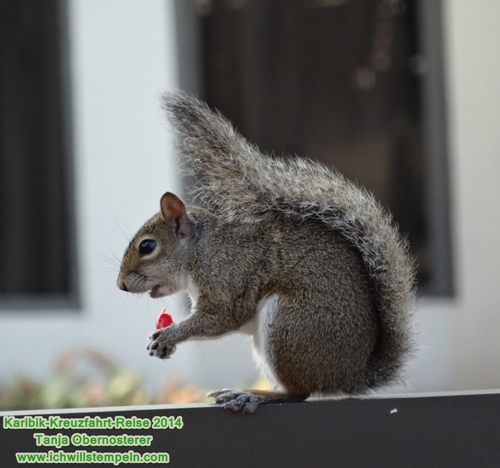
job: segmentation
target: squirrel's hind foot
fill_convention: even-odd
[[[250,390],[238,390],[225,389],[211,392],[207,396],[214,398],[216,403],[222,403],[224,409],[229,409],[235,412],[250,413],[254,413],[259,405],[277,403],[282,403],[299,402],[304,400],[310,395],[302,396],[296,396],[285,393],[268,391]]]

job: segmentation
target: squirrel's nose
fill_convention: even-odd
[[[117,284],[119,288],[120,289],[126,292],[128,292],[128,289],[125,283],[124,282],[119,280],[117,283]]]

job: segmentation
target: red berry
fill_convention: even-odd
[[[171,316],[166,312],[166,308],[163,308],[160,313],[157,319],[156,324],[156,330],[160,329],[165,328],[169,326],[173,323],[173,320]]]

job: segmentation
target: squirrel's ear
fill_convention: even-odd
[[[160,201],[161,216],[167,224],[174,223],[175,227],[175,232],[178,237],[185,237],[191,234],[191,222],[189,218],[184,204],[182,200],[174,194],[167,191],[162,197]]]

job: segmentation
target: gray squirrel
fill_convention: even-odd
[[[358,395],[400,380],[403,366],[413,350],[411,319],[415,297],[415,275],[407,244],[394,226],[391,217],[368,192],[320,164],[301,158],[276,158],[265,155],[239,135],[227,120],[193,97],[180,93],[166,93],[161,102],[177,134],[179,153],[184,171],[197,176],[197,206],[188,205],[169,191],[161,197],[160,212],[147,221],[130,243],[124,255],[117,283],[120,289],[133,293],[148,293],[154,299],[185,290],[193,303],[191,313],[186,319],[151,334],[147,348],[151,356],[166,359],[174,353],[177,344],[187,340],[214,338],[238,331],[252,335],[255,355],[267,377],[275,384],[276,391],[236,390],[223,389],[209,394],[226,408],[251,414],[261,404],[303,401],[311,395]]]

